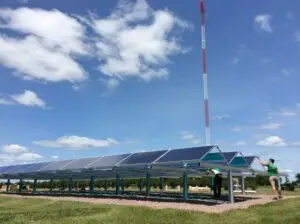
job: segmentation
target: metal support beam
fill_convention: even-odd
[[[140,178],[138,184],[139,191],[142,192],[142,178]]]
[[[53,178],[51,178],[50,181],[50,186],[49,191],[52,192],[53,190]]]
[[[120,193],[120,176],[118,172],[116,175],[116,195],[119,195]]]
[[[73,187],[73,181],[72,177],[70,177],[68,183],[68,191],[71,192]]]
[[[6,192],[9,192],[9,187],[11,183],[10,184],[10,179],[8,179],[6,185]]]
[[[108,188],[107,179],[105,179],[105,180],[104,185],[104,189],[106,193]]]
[[[210,184],[211,192],[213,195],[214,183],[214,176],[211,176],[210,180]]]
[[[90,178],[89,187],[90,193],[94,193],[94,176],[91,176]]]
[[[124,194],[125,190],[125,181],[123,177],[121,180],[121,193]]]
[[[19,193],[22,193],[23,187],[23,181],[24,180],[20,179],[19,184]]]
[[[34,179],[33,188],[33,193],[36,193],[36,188],[37,182],[37,178]]]
[[[245,177],[241,177],[241,189],[242,195],[245,195]]]
[[[146,179],[146,196],[150,196],[151,185],[150,174],[151,173],[147,172]]]
[[[161,193],[163,191],[164,183],[164,178],[162,177],[160,177],[160,182],[159,186]]]
[[[232,171],[229,170],[228,173],[227,177],[228,179],[228,199],[229,203],[234,203],[234,199],[233,184]]]
[[[184,172],[183,177],[183,196],[184,200],[187,200],[188,198],[188,181],[187,174],[188,173]]]

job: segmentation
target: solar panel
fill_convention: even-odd
[[[17,165],[13,166],[5,171],[6,174],[13,174],[20,173],[24,173],[24,169],[25,169],[33,165],[34,164],[25,164],[21,165]]]
[[[248,164],[251,165],[254,160],[256,157],[254,156],[247,156],[245,157],[244,157]]]
[[[239,157],[235,157],[232,161],[230,165],[232,166],[239,167],[248,167],[249,164],[247,162],[244,158],[245,157],[240,156]]]
[[[0,173],[4,173],[4,172],[14,166],[9,165],[11,166],[4,166],[0,167]]]
[[[206,162],[213,163],[223,163],[223,164],[225,163],[226,165],[226,162],[222,154],[218,152],[219,153],[209,153],[203,158],[201,160]]]
[[[179,161],[198,160],[199,160],[214,147],[211,146],[206,146],[202,147],[187,148],[181,149],[175,149],[170,151],[165,155],[156,162],[166,162]]]
[[[232,160],[235,156],[237,153],[238,152],[223,152],[223,154],[225,158],[227,161],[228,162],[232,161]]]
[[[38,172],[41,168],[46,166],[52,162],[43,162],[45,163],[40,163],[32,164],[32,166],[24,167],[23,169],[23,173]]]
[[[79,159],[71,163],[70,163],[63,168],[63,170],[74,169],[83,169],[88,165],[97,160],[100,160],[98,159],[103,157],[94,157],[92,158]]]
[[[97,161],[88,166],[87,168],[96,168],[107,167],[111,167],[113,166],[120,161],[130,155],[131,154],[121,154],[123,155],[106,156],[103,157]]]
[[[121,164],[121,165],[128,164],[149,164],[156,160],[158,158],[166,152],[167,152],[167,150],[163,150],[161,151],[143,152],[139,153],[135,153],[128,158],[124,160]]]
[[[47,165],[43,167],[41,167],[39,171],[53,171],[58,170],[63,167],[72,162],[73,161],[75,160],[62,160],[64,161],[60,161],[52,162]]]

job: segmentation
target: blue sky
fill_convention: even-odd
[[[1,0],[0,8],[0,125],[1,164],[74,158],[138,151],[184,147],[205,144],[204,127],[199,1],[194,0],[182,5],[172,0],[148,1],[89,1],[73,0],[71,4],[65,1],[11,0]],[[297,131],[300,120],[299,77],[300,37],[300,1],[290,0],[288,4],[265,0],[247,2],[238,0],[222,1],[212,1],[206,0],[207,14],[207,59],[212,141],[225,151],[239,150],[247,155],[254,154],[265,158],[274,157],[281,169],[300,172],[297,165],[300,145],[300,137]]]

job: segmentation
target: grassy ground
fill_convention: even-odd
[[[57,224],[84,224],[91,223],[95,224],[100,223],[112,224],[123,223],[128,223],[132,224],[137,223],[169,224],[202,223],[227,224],[243,223],[248,224],[259,223],[269,223],[296,224],[300,223],[300,199],[285,200],[262,206],[258,206],[245,210],[238,210],[218,215],[214,214],[213,215],[200,213],[165,209],[167,210],[154,210],[146,208],[103,205],[90,204],[78,202],[70,202],[54,201],[38,199],[22,199],[4,198],[0,197],[0,224],[21,224],[41,223],[46,224],[50,223]]]

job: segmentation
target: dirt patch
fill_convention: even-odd
[[[233,204],[223,204],[212,206],[203,205],[199,204],[179,203],[169,202],[163,202],[141,201],[136,200],[116,199],[89,198],[71,197],[62,197],[40,196],[32,196],[10,195],[5,195],[0,194],[1,197],[11,197],[20,199],[25,198],[32,198],[47,199],[57,201],[74,201],[91,203],[98,204],[122,205],[127,206],[140,206],[147,207],[155,209],[176,209],[193,211],[211,213],[220,213],[225,212],[236,209],[244,209],[248,208],[252,206],[265,204],[274,202],[273,196],[260,195],[255,195],[255,197],[259,199],[248,200],[241,202]],[[285,198],[280,200],[283,200],[293,198],[297,198],[290,196]]]

